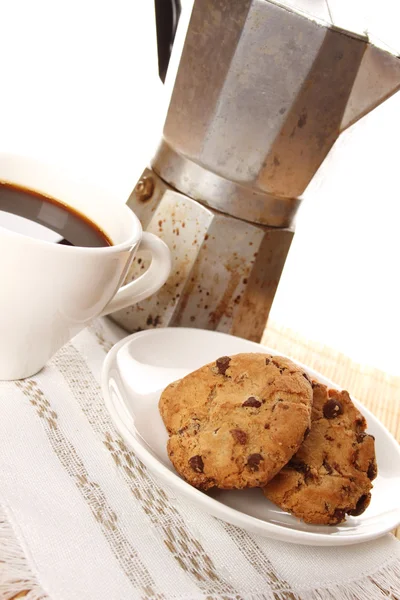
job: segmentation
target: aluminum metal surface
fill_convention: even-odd
[[[152,178],[155,183],[155,196],[143,203],[135,190],[127,203],[141,220],[145,229],[156,234],[167,243],[172,253],[173,269],[168,281],[160,291],[147,300],[111,315],[115,321],[131,332],[151,327],[186,326],[218,330],[256,341],[261,339],[287,254],[293,237],[293,230],[263,227],[221,214],[169,188],[148,168],[143,175]],[[137,277],[148,267],[148,257],[139,252],[127,276],[127,282]]]
[[[223,212],[248,220],[270,225],[287,225],[293,217],[296,198],[302,194],[342,130],[352,124],[400,88],[400,59],[369,44],[367,40],[352,33],[340,31],[337,27],[267,0],[211,0],[204,2],[196,0],[183,48],[174,48],[172,61],[180,60],[163,133],[163,140],[151,166],[166,181],[181,192]],[[276,220],[275,207],[279,205],[280,220]]]
[[[144,228],[160,236],[171,249],[174,267],[167,284],[155,295],[146,301],[113,315],[114,320],[130,331],[163,326],[178,325],[214,329],[257,341],[261,339],[293,235],[293,221],[303,193],[340,133],[400,88],[400,60],[392,54],[372,45],[356,26],[351,32],[340,29],[342,12],[333,13],[325,0],[196,0],[190,20],[182,19],[176,36],[167,79],[172,91],[162,138],[152,162],[152,169],[146,169],[127,203],[141,220]],[[128,275],[128,280],[138,277],[148,265],[146,256],[139,254]]]
[[[163,140],[158,149],[153,164],[154,171],[162,175],[172,188],[179,190],[192,198],[223,212],[228,212],[233,215],[241,215],[243,220],[267,225],[275,227],[290,227],[301,203],[301,198],[290,198],[280,197],[265,193],[253,188],[234,182],[208,170],[197,163],[179,154]],[[247,213],[242,214],[244,205]],[[226,207],[229,202],[229,212]]]

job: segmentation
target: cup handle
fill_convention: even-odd
[[[110,302],[106,306],[102,312],[101,317],[141,301],[158,291],[167,280],[171,270],[171,259],[170,252],[167,245],[159,238],[154,234],[147,232],[143,232],[140,244],[140,249],[150,251],[152,258],[149,268],[139,277],[133,281],[121,287]]]

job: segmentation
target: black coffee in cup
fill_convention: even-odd
[[[112,245],[111,239],[94,223],[84,215],[55,199],[17,185],[6,182],[0,182],[0,225],[21,233],[19,225],[22,218],[24,222],[29,221],[29,231],[32,231],[32,237],[43,239],[49,239],[49,230],[55,234],[51,237],[57,243],[74,246],[89,247],[103,247]],[[7,218],[9,215],[15,215],[15,218]]]

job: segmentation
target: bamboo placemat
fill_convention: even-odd
[[[341,353],[324,345],[308,339],[287,328],[273,322],[269,321],[263,336],[262,343],[313,368],[340,386],[347,390],[370,410],[387,428],[394,436],[400,443],[400,377],[389,375],[382,371],[373,367],[356,363]],[[396,531],[396,535],[400,540],[400,526]]]

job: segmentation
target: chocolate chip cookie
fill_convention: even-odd
[[[308,523],[336,525],[344,521],[347,515],[359,516],[366,509],[370,501],[371,481],[377,476],[377,469],[373,436],[365,433],[366,421],[354,405],[347,392],[329,389],[321,383],[313,382],[313,402],[311,430],[301,447],[288,463],[263,490],[266,497],[282,508]]]
[[[312,397],[311,381],[306,373],[288,359],[257,353],[247,353],[220,358],[168,386],[161,395],[159,409],[170,436],[168,443],[168,454],[177,471],[192,485],[203,490],[215,487],[226,489],[263,486],[281,469],[299,448],[310,425]]]

